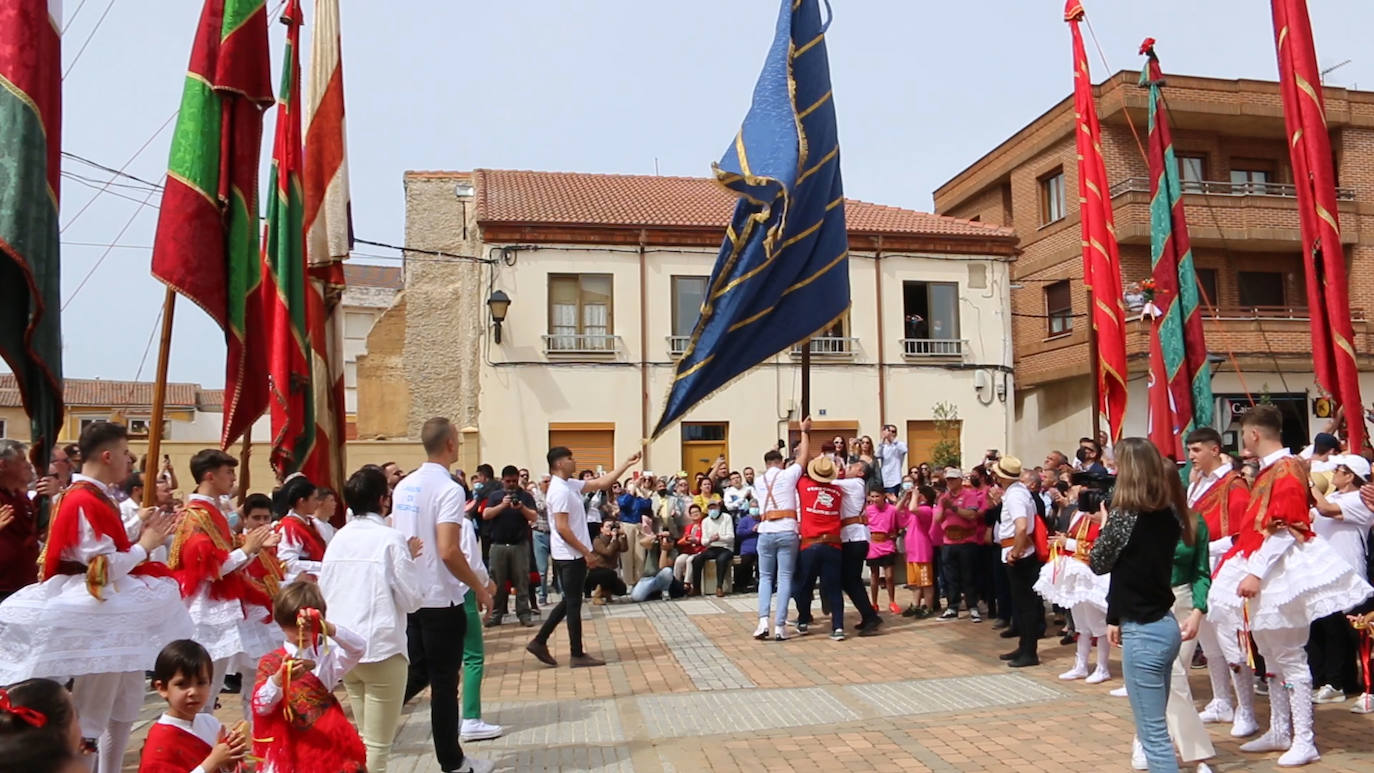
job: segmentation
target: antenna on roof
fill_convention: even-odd
[[[1336,70],[1346,65],[1351,63],[1352,59],[1346,59],[1336,64],[1321,70],[1319,76],[1324,83],[1327,74]]]
[[[660,176],[659,166],[659,162],[658,157],[654,157],[654,164],[655,176]]]

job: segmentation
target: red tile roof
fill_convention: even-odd
[[[738,199],[710,178],[700,178],[479,169],[472,172],[476,189],[477,220],[488,223],[550,224],[685,228],[724,228]],[[849,199],[846,203],[847,227],[852,234],[901,234],[1014,240],[1014,232],[1009,228]],[[410,173],[414,177],[438,176],[434,172]]]
[[[129,407],[152,406],[153,382],[141,382],[94,379],[65,379],[64,402],[68,407]],[[165,403],[168,407],[187,408],[196,407],[199,385],[192,383],[168,383]],[[18,407],[22,405],[14,374],[0,374],[0,407]]]
[[[376,287],[399,290],[404,288],[404,279],[401,267],[371,265],[348,262],[344,264],[344,274],[346,286],[357,286]]]

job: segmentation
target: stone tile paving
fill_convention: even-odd
[[[986,623],[917,621],[888,617],[882,636],[834,642],[817,633],[778,644],[750,639],[755,619],[752,596],[588,608],[584,624],[586,648],[610,661],[602,669],[547,668],[522,651],[533,631],[512,622],[486,631],[487,663],[483,689],[486,720],[507,725],[506,737],[464,747],[510,771],[786,771],[817,768],[888,772],[1128,771],[1128,746],[1132,730],[1129,704],[1107,695],[1120,681],[1119,657],[1112,662],[1117,679],[1096,686],[1056,680],[1072,656],[1052,638],[1041,641],[1042,667],[1010,672],[995,657],[1010,647]],[[1374,716],[1351,715],[1346,704],[1317,706],[1317,738],[1324,759],[1307,770],[1367,773],[1374,769]],[[427,693],[405,709],[390,770],[406,773],[434,771]],[[1217,772],[1276,771],[1276,755],[1244,755],[1222,726],[1212,726],[1218,756],[1210,763]],[[161,708],[155,693],[148,698],[124,769],[135,772],[144,733]],[[223,695],[219,717],[230,721],[240,710],[237,696]],[[549,643],[556,657],[567,659],[566,632],[561,627]],[[1191,673],[1196,696],[1206,698],[1209,687],[1204,670]]]

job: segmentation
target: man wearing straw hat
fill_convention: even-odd
[[[831,639],[838,641],[844,639],[842,574],[843,560],[841,535],[842,489],[832,484],[838,472],[830,456],[822,455],[811,460],[797,486],[799,503],[801,547],[794,596],[799,611],[797,625],[799,633],[806,633],[812,620],[811,601],[815,580],[819,578],[822,599],[826,601],[831,617]]]
[[[1001,516],[996,528],[1003,561],[1007,569],[1019,635],[1019,647],[1001,657],[1010,667],[1017,668],[1039,665],[1038,654],[1039,621],[1044,617],[1044,604],[1033,588],[1042,566],[1035,553],[1034,532],[1037,527],[1036,509],[1030,491],[1020,480],[1023,465],[1017,457],[1005,456],[989,465],[988,469],[1004,489]]]

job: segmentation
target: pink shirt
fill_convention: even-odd
[[[970,509],[981,513],[986,508],[986,498],[984,493],[972,487],[965,486],[956,494],[944,493],[937,502],[937,510],[944,510],[947,504],[952,510],[945,515],[940,527],[944,532],[943,544],[975,544],[981,542],[981,535],[985,528],[981,518],[973,519],[964,518],[954,513],[952,508]],[[958,538],[951,538],[949,533],[950,529],[965,530],[969,534]]]
[[[895,552],[895,544],[896,532],[900,524],[897,508],[893,505],[885,503],[880,507],[868,504],[865,509],[870,535],[875,532],[882,532],[888,534],[888,540],[881,542],[874,541],[870,538],[867,558],[872,559],[891,554]]]
[[[906,530],[904,542],[907,563],[929,563],[933,561],[933,542],[931,538],[933,534],[938,534],[939,530],[933,529],[933,507],[921,504],[914,512],[904,509],[897,511],[901,524]]]

